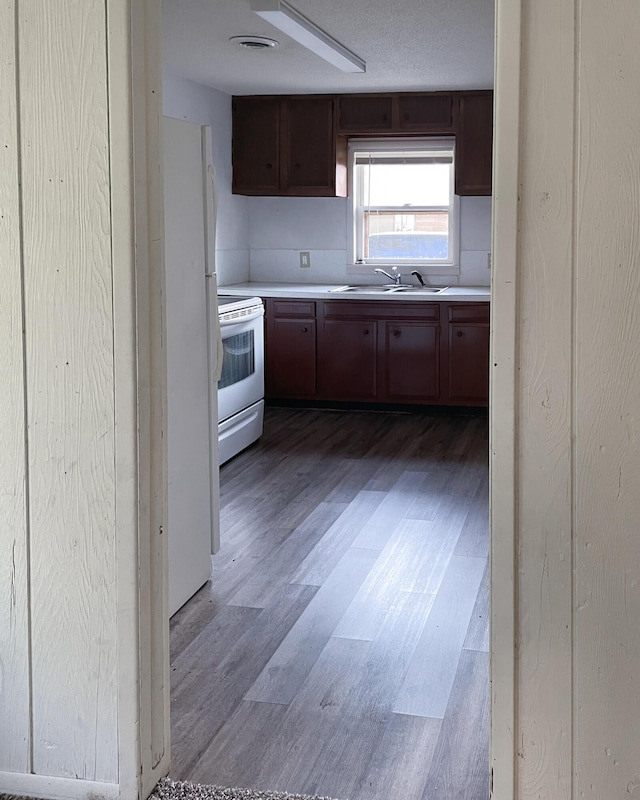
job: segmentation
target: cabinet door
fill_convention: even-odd
[[[338,98],[338,130],[342,133],[358,133],[356,134],[383,132],[392,130],[393,116],[393,99],[391,95],[380,96],[376,95],[367,96],[351,95],[343,95]]]
[[[487,405],[489,393],[489,323],[455,322],[449,324],[449,400],[452,404]]]
[[[343,319],[325,319],[319,332],[318,343],[318,386],[319,394],[323,399],[340,400],[375,400],[377,380],[377,325],[375,320]]]
[[[283,187],[286,194],[299,195],[331,195],[335,193],[335,173],[336,169],[334,128],[333,123],[333,98],[321,98],[299,99],[295,98],[283,101],[283,125],[285,134],[282,141]]]
[[[233,131],[232,150],[233,172],[233,192],[239,194],[278,194],[280,189],[280,100],[276,98],[245,98],[235,97],[233,101]]]
[[[459,95],[459,103],[456,142],[456,195],[491,195],[492,189],[493,102],[493,92],[479,92]]]
[[[392,402],[434,402],[440,399],[440,324],[414,321],[385,321],[381,323],[383,330],[383,344],[381,351],[382,399]]]
[[[267,334],[266,357],[266,395],[270,398],[298,398],[313,397],[316,392],[316,320],[276,319],[270,323]]]
[[[449,93],[416,95],[410,94],[398,96],[398,130],[403,131],[413,131],[418,133],[435,132],[449,132],[453,130],[453,95]]]

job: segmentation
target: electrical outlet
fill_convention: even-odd
[[[310,268],[310,251],[300,251],[299,256],[300,268]]]
[[[492,254],[490,251],[487,255],[487,267],[490,271],[491,270],[492,262]]]

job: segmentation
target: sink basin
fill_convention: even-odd
[[[328,290],[332,293],[367,294],[371,293],[384,294],[394,294],[398,293],[417,294],[437,294],[443,292],[447,287],[439,287],[415,286],[406,284],[395,285],[347,285]]]
[[[448,287],[439,287],[417,286],[411,286],[407,287],[401,286],[389,291],[393,291],[401,293],[418,294],[437,294],[445,291]]]
[[[384,293],[388,291],[389,287],[381,285],[374,285],[370,286],[360,285],[345,285],[329,290],[332,293]]]

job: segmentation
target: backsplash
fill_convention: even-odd
[[[249,239],[250,279],[258,282],[269,281],[307,283],[327,283],[366,282],[360,276],[356,278],[347,272],[347,201],[343,198],[294,198],[250,197],[248,206],[249,222]],[[460,276],[429,276],[428,281],[433,284],[444,283],[448,285],[474,286],[490,284],[490,270],[488,264],[491,240],[491,197],[461,197],[460,202]],[[302,269],[299,265],[299,251],[309,251],[311,267]]]

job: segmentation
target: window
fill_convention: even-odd
[[[454,139],[388,139],[384,140],[352,140],[350,144],[350,207],[351,257],[356,268],[390,265],[417,267],[426,273],[453,274],[458,273],[457,204],[454,192]]]

